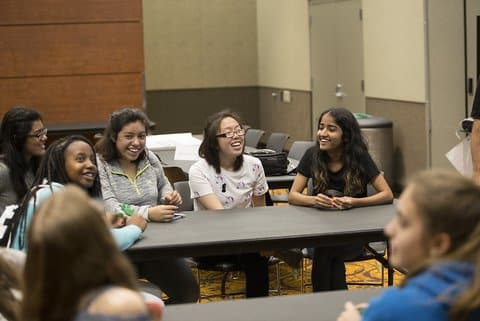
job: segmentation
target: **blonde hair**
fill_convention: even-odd
[[[426,235],[434,235],[440,233],[447,233],[451,240],[451,245],[442,260],[462,261],[471,263],[475,265],[474,280],[472,284],[455,299],[450,310],[450,320],[465,320],[472,311],[480,308],[480,187],[471,180],[466,178],[455,172],[443,170],[432,170],[419,173],[410,182],[412,200],[416,207],[424,226]],[[409,278],[417,274],[433,262],[426,260],[421,267],[410,274]]]

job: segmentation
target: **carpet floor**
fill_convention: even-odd
[[[217,301],[219,300],[244,298],[244,294],[228,295],[233,293],[244,292],[245,288],[245,280],[242,272],[231,273],[228,278],[226,284],[226,292],[227,296],[223,298],[220,296],[221,290],[221,280],[224,273],[201,270],[200,275],[201,302]],[[280,278],[280,292],[277,291],[276,270],[276,266],[270,266],[270,283],[271,295],[293,295],[302,293],[302,277],[301,268],[293,269],[286,264],[280,262],[279,266]],[[381,265],[374,260],[356,262],[346,263],[346,270],[347,282],[370,282],[381,283]],[[304,274],[305,293],[311,292],[310,279],[311,264],[305,259]],[[404,276],[398,272],[394,272],[394,285],[400,284]],[[349,289],[368,287],[372,287],[372,285],[349,285]],[[387,271],[385,270],[384,286],[387,286]],[[197,273],[194,268],[194,273]]]

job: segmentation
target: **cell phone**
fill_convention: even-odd
[[[185,217],[185,214],[179,213],[174,213],[173,218],[173,220],[177,220]]]

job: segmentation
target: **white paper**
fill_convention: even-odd
[[[456,169],[458,171],[464,176],[471,177],[473,172],[472,167],[472,161],[471,154],[470,141],[468,137],[465,138],[445,154],[447,158]]]
[[[193,138],[192,133],[174,133],[176,134],[171,134],[151,135],[147,136],[146,146],[150,149],[170,147],[174,147],[180,144],[188,144],[199,139]]]
[[[174,160],[186,160],[195,161],[199,159],[199,157],[198,150],[201,142],[199,140],[198,143],[192,144],[185,144],[177,145],[175,151]]]

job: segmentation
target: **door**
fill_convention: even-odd
[[[361,0],[345,0],[329,1],[311,0],[310,5],[310,27],[312,90],[312,117],[314,133],[316,132],[318,118],[322,112],[330,107],[345,107],[354,112],[365,112],[365,98],[363,90],[363,40],[361,14]]]
[[[476,0],[466,0],[466,31],[467,79],[467,93],[468,117],[470,114],[475,90],[480,73],[479,53],[480,49],[480,36],[479,32],[480,26],[480,1]]]

